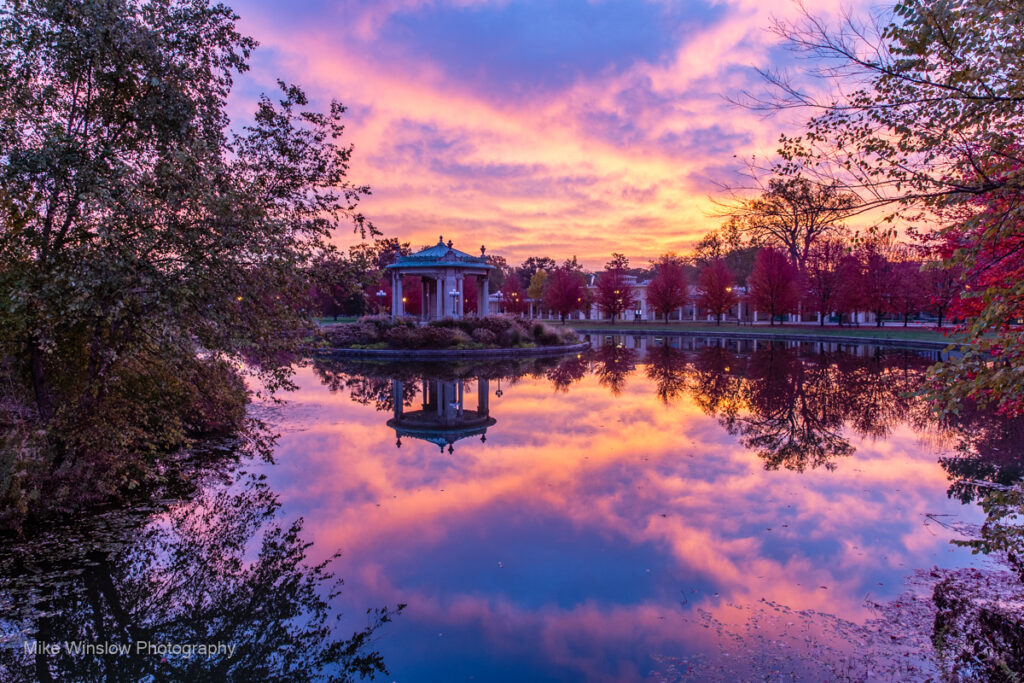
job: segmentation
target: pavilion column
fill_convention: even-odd
[[[489,315],[489,298],[490,294],[489,287],[489,276],[484,275],[481,279],[479,286],[478,316],[485,317]]]
[[[400,273],[396,276],[395,293],[395,300],[396,306],[393,310],[395,311],[395,316],[404,316],[404,309],[402,285],[402,277]]]
[[[439,382],[439,386],[441,390],[441,401],[439,405],[443,419],[443,423],[447,426],[453,425],[455,421],[458,409],[458,405],[456,399],[456,386],[455,382]]]
[[[430,316],[429,307],[429,296],[428,289],[430,280],[426,278],[421,278],[421,319],[424,321],[428,320]]]
[[[697,306],[695,303],[692,308],[692,321],[696,322],[697,318]]]
[[[464,318],[465,316],[464,306],[465,302],[464,289],[464,276],[460,274],[456,276],[456,290],[459,292],[455,308],[457,318]]]
[[[435,317],[439,319],[444,317],[444,299],[442,295],[443,289],[443,278],[439,276],[434,278],[435,286],[435,299],[434,303],[435,309]]]
[[[397,420],[401,418],[403,413],[403,383],[399,380],[392,380],[392,391],[394,418]]]
[[[445,284],[443,293],[445,317],[457,317],[456,311],[457,301],[452,301],[451,293],[455,288],[455,280],[450,273],[445,275],[444,282]]]
[[[758,313],[757,309],[753,309],[753,322],[756,323],[758,322]]]
[[[479,378],[477,381],[477,389],[478,393],[477,402],[477,412],[481,415],[486,417],[489,413],[489,383],[487,379],[483,378]]]
[[[398,291],[397,281],[398,281],[397,273],[393,271],[392,274],[392,291],[391,314],[392,319],[396,317],[398,309],[397,301]]]

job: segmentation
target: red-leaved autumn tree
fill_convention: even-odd
[[[927,264],[923,273],[926,302],[924,309],[938,316],[937,327],[942,328],[945,316],[958,300],[964,287],[963,277],[963,268],[958,264],[933,262]]]
[[[893,310],[903,318],[904,327],[907,327],[910,315],[917,313],[924,307],[927,301],[925,286],[925,277],[921,270],[921,263],[916,260],[906,260],[895,263],[894,286],[892,300]]]
[[[628,260],[621,254],[616,253],[606,265],[604,270],[597,278],[596,291],[596,303],[602,312],[610,316],[612,324],[614,323],[616,315],[621,315],[632,307],[636,301],[636,296],[631,283],[627,277]]]
[[[473,277],[463,277],[463,310],[464,314],[475,313],[478,311],[478,305],[479,287],[477,283],[477,278]]]
[[[675,254],[670,253],[661,256],[654,264],[656,272],[652,280],[648,283],[646,292],[648,305],[659,315],[663,316],[667,325],[669,313],[687,304],[688,298],[688,285],[683,260]]]
[[[752,272],[748,280],[749,302],[756,310],[769,314],[770,324],[774,325],[776,317],[797,311],[800,298],[797,270],[785,253],[773,247],[767,247],[760,250],[757,254]]]
[[[733,287],[734,279],[723,259],[716,259],[703,268],[700,272],[697,285],[697,301],[699,306],[715,316],[716,324],[720,324],[722,318],[738,300],[738,296]]]
[[[823,326],[827,317],[838,309],[844,286],[840,265],[847,252],[845,241],[839,238],[828,238],[819,241],[809,252],[804,279],[805,292],[804,301],[808,310],[819,314],[819,324]]]
[[[933,377],[948,410],[956,411],[958,402],[968,398],[993,406],[1002,414],[1024,414],[1024,336],[1021,332],[1024,314],[1024,195],[1022,147],[1012,143],[984,161],[985,166],[979,170],[971,166],[966,174],[968,181],[983,180],[996,188],[969,198],[967,202],[953,203],[946,213],[947,225],[939,231],[940,247],[937,254],[950,269],[948,276],[960,273],[962,287],[950,306],[950,314],[962,321],[958,329],[971,343],[960,357],[947,362]]]
[[[501,290],[503,308],[504,312],[519,315],[525,313],[529,305],[527,301],[527,297],[520,280],[517,276],[507,277],[504,285]]]
[[[886,253],[887,245],[874,241],[867,241],[860,249],[858,255],[861,261],[860,292],[863,306],[875,315],[876,326],[881,327],[884,314],[894,311],[893,292],[897,285],[895,265]]]
[[[835,312],[837,313],[839,326],[843,326],[843,318],[845,314],[849,314],[851,323],[855,322],[854,317],[857,312],[863,310],[864,300],[862,279],[863,275],[863,268],[860,259],[852,253],[848,253],[840,258],[837,268],[837,274],[838,290],[835,302]]]
[[[543,302],[546,308],[559,314],[561,321],[565,323],[567,316],[574,311],[581,310],[586,299],[583,275],[578,271],[563,265],[553,268],[549,273],[543,291]]]

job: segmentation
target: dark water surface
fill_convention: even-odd
[[[344,582],[341,593],[319,604],[296,595],[268,601],[276,615],[263,617],[267,651],[253,650],[251,657],[267,656],[289,618],[307,625],[340,610],[342,636],[373,623],[366,610],[405,602],[406,610],[372,636],[393,681],[672,680],[688,675],[697,678],[911,676],[928,670],[928,571],[980,563],[969,551],[951,544],[956,528],[982,520],[968,482],[1000,470],[987,459],[1006,432],[983,415],[940,427],[932,422],[922,401],[912,396],[935,354],[878,348],[703,339],[610,337],[580,356],[535,362],[445,366],[385,365],[319,360],[297,369],[298,388],[283,405],[255,408],[280,435],[273,463],[251,463],[205,483],[182,524],[165,511],[138,524],[151,531],[186,526],[186,544],[121,551],[111,576],[120,589],[136,591],[137,612],[148,618],[145,590],[170,575],[184,586],[178,596],[161,593],[156,624],[178,623],[180,637],[252,638],[252,626],[204,631],[202,608],[175,604],[199,588],[238,606],[240,624],[264,597],[301,578],[292,542],[307,565],[329,561]],[[256,531],[271,523],[285,535],[298,517],[305,524],[265,558]],[[89,622],[89,591],[103,590],[102,577],[92,577],[69,599]],[[236,557],[238,567],[207,566],[210,555]],[[39,618],[30,615],[6,621],[10,634]],[[70,610],[50,596],[31,609]],[[264,575],[238,569],[264,560]],[[315,635],[295,646],[298,657],[317,640]],[[90,638],[95,628],[64,625]]]

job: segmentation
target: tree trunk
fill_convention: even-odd
[[[33,389],[37,409],[41,418],[46,422],[52,419],[54,415],[54,408],[46,374],[44,354],[37,340],[33,336],[28,343],[30,360],[30,370]]]

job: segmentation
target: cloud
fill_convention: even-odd
[[[767,121],[729,104],[726,98],[761,86],[754,65],[786,64],[792,57],[777,48],[775,37],[766,31],[772,11],[795,17],[796,5],[772,6],[750,0],[711,2],[596,0],[388,0],[384,2],[308,2],[285,6],[245,0],[237,4],[242,30],[254,34],[262,43],[232,102],[232,116],[240,121],[260,90],[271,90],[277,77],[304,85],[318,108],[334,97],[350,105],[347,133],[355,148],[351,177],[375,190],[361,208],[386,233],[417,244],[433,242],[440,226],[459,244],[485,244],[514,264],[532,255],[535,245],[558,245],[565,253],[549,253],[557,259],[576,254],[590,267],[600,267],[612,251],[625,251],[641,261],[694,244],[705,232],[717,226],[707,195],[717,192],[716,182],[734,180],[742,158],[772,153],[780,130],[793,121]],[[839,7],[823,2],[811,10],[835,14]],[[355,238],[339,233],[342,244]]]

